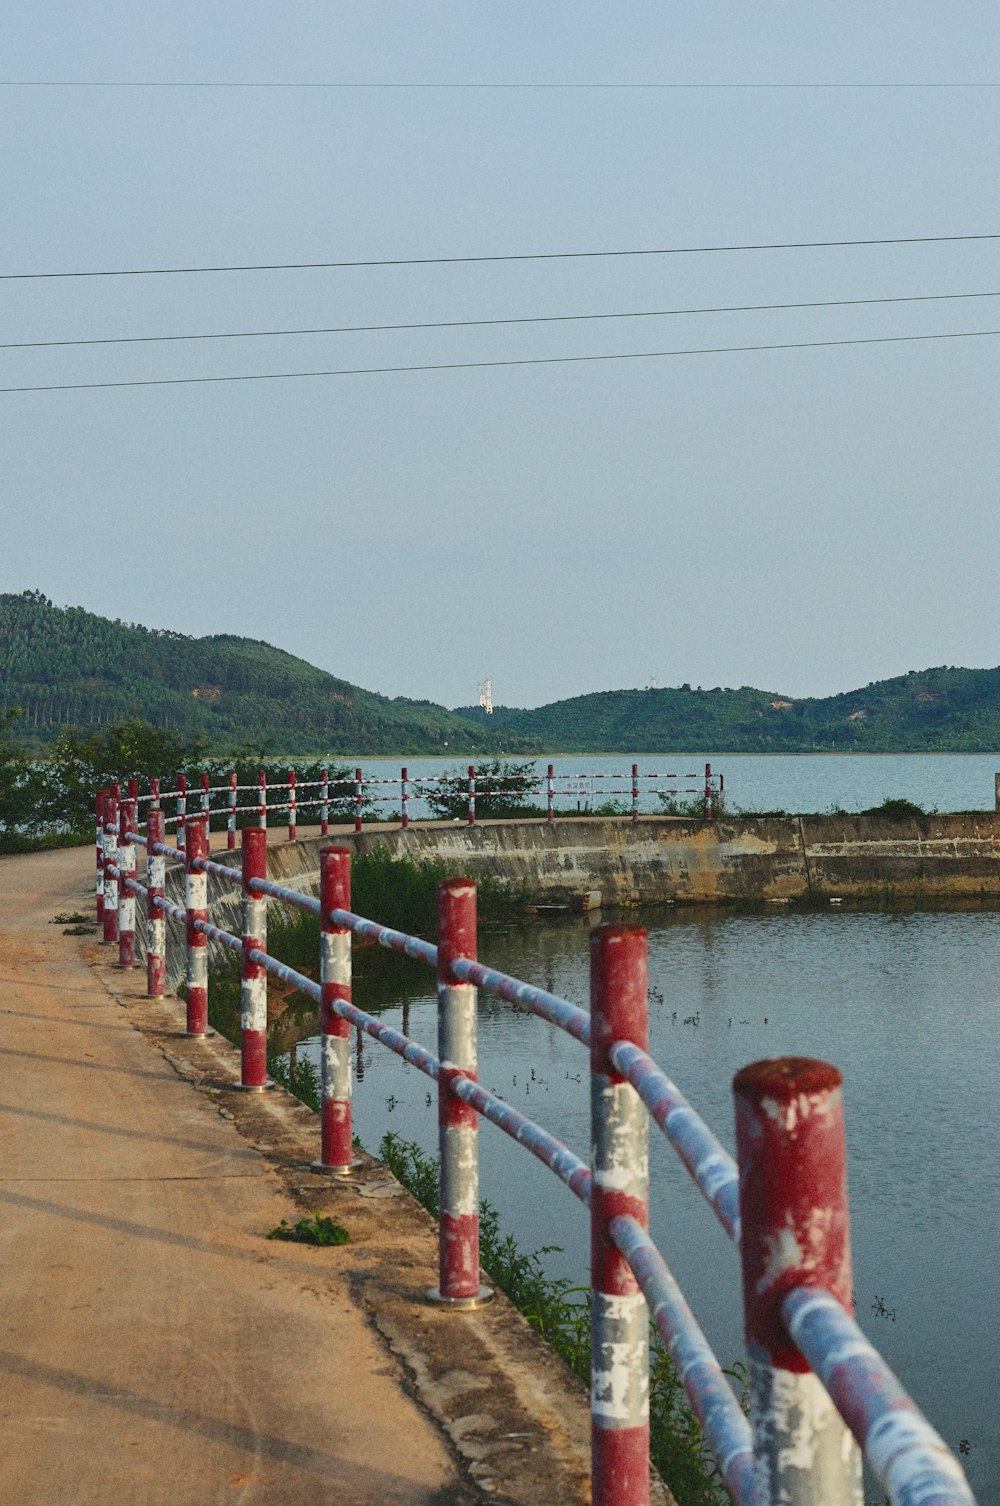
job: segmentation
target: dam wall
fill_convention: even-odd
[[[320,847],[335,843],[360,854],[383,848],[392,855],[440,861],[450,874],[487,875],[523,889],[529,902],[578,906],[595,890],[607,907],[673,903],[789,902],[836,897],[856,903],[1000,903],[1000,812],[931,815],[890,820],[869,815],[833,815],[772,818],[745,816],[710,823],[677,817],[573,818],[554,821],[485,821],[473,826],[438,822],[403,829],[378,827],[268,845],[268,874],[273,880],[310,894],[318,893]],[[214,923],[240,934],[240,888],[209,875],[209,909]],[[168,872],[167,893],[177,903],[183,903],[183,872],[177,865]],[[182,948],[172,946],[169,967],[173,984],[183,975]],[[213,858],[239,869],[240,853],[216,853]],[[212,943],[213,961],[222,959],[222,948]]]

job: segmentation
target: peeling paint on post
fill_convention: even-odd
[[[853,1306],[841,1076],[833,1066],[804,1057],[757,1062],[741,1070],[734,1079],[737,1155],[740,1170],[741,1254],[745,1324],[749,1359],[757,1499],[786,1506],[860,1506],[863,1501],[860,1453],[820,1380],[790,1336],[780,1309],[783,1298],[795,1287],[817,1287],[831,1294],[848,1313]]]
[[[118,800],[112,787],[106,794],[104,805],[103,856],[104,901],[103,912],[103,944],[117,944],[118,933],[119,881],[117,875],[118,851]]]
[[[477,960],[476,885],[469,877],[445,879],[438,885],[438,939],[437,962],[439,1087],[440,1221],[439,1244],[439,1286],[430,1293],[434,1299],[453,1306],[474,1307],[493,1298],[491,1289],[480,1285],[479,1232],[478,1119],[476,1110],[452,1095],[449,1084],[458,1071],[475,1081],[477,1076],[476,987],[459,981],[451,969],[455,957]]]
[[[297,838],[297,806],[296,773],[294,769],[288,769],[288,842],[294,842]]]
[[[205,822],[206,832],[211,833],[211,793],[209,775],[207,771],[203,771],[200,776],[201,794],[201,812]]]
[[[476,818],[476,793],[475,766],[470,764],[468,767],[468,822],[469,826],[474,826]]]
[[[355,832],[360,833],[362,829],[363,780],[361,767],[355,767]]]
[[[98,924],[103,927],[104,913],[104,841],[105,807],[108,791],[102,788],[97,794],[96,811],[96,874],[95,885],[96,917]]]
[[[632,805],[631,814],[633,823],[637,823],[639,814],[639,794],[638,765],[633,763],[631,769],[631,778],[632,782],[631,789]]]
[[[150,807],[147,818],[146,881],[147,889],[146,910],[147,997],[162,998],[166,992],[166,922],[164,913],[154,902],[163,897],[165,884],[165,857],[153,850],[155,846],[164,844],[165,832],[165,813],[158,807]]]
[[[130,799],[122,802],[120,809],[118,866],[120,875],[119,906],[119,952],[118,965],[129,970],[135,966],[135,922],[136,908],[135,891],[128,887],[127,880],[136,881],[136,850],[133,838],[136,828],[136,804]]]
[[[194,819],[187,826],[185,853],[186,957],[186,1035],[202,1037],[208,1034],[208,962],[207,939],[204,933],[196,929],[195,921],[207,921],[207,874],[194,868],[195,862],[208,857],[208,838],[203,819]]]
[[[349,1022],[334,1009],[335,1000],[351,1002],[352,960],[351,933],[348,928],[335,925],[329,918],[333,910],[349,911],[351,904],[350,868],[351,856],[349,848],[329,847],[320,851],[320,902],[321,948],[320,968],[322,1049],[321,1064],[321,1158],[314,1166],[337,1175],[347,1175],[353,1167],[352,1114],[352,1077]]]
[[[267,833],[259,828],[245,828],[242,834],[242,956],[241,985],[241,1085],[245,1090],[262,1091],[267,1085],[267,972],[265,966],[250,959],[254,950],[265,952],[267,944],[267,902],[265,896],[254,893],[250,887],[250,880],[266,878]]]
[[[234,769],[228,776],[227,817],[227,850],[235,850],[237,843],[237,813],[238,793],[237,788],[238,780],[237,773]]]
[[[180,774],[177,781],[176,814],[176,825],[175,838],[176,846],[179,851],[185,851],[186,833],[187,780],[185,774]]]
[[[547,767],[547,823],[552,824],[554,820],[554,766],[550,762]]]
[[[401,825],[403,830],[408,829],[409,822],[408,809],[409,790],[408,785],[408,770],[405,765],[401,771]]]
[[[325,766],[321,771],[320,792],[320,833],[322,837],[327,837],[329,829],[329,777],[328,770]]]
[[[258,827],[266,831],[268,818],[267,811],[267,778],[265,770],[260,770],[258,776]]]
[[[648,1395],[648,1310],[636,1279],[608,1233],[608,1220],[623,1215],[634,1218],[643,1229],[648,1229],[648,1118],[644,1107],[631,1085],[614,1069],[607,1052],[613,1042],[626,1039],[646,1051],[648,1040],[647,973],[647,934],[644,929],[607,926],[592,933],[590,957],[592,1178],[591,1221],[592,1346],[591,1381],[592,1496],[594,1506],[646,1506],[650,1499]]]

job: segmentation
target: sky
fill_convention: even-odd
[[[1000,330],[1000,240],[561,259],[555,253],[1000,234],[996,160],[1000,131],[999,12],[984,0],[686,5],[383,0],[152,4],[6,0],[0,78],[3,344],[609,314],[656,317],[0,350],[0,388],[370,369],[366,375],[0,393],[0,591],[41,590],[59,604],[196,635],[225,632],[263,639],[371,690],[465,706],[491,675],[495,702],[526,707],[595,690],[684,683],[823,695],[933,664],[1000,664],[996,582],[998,440],[995,336],[489,367],[468,365]],[[90,278],[10,278],[11,274],[425,258],[437,264]],[[713,314],[663,311],[977,293],[989,297]],[[547,260],[441,262],[443,258],[541,255]]]

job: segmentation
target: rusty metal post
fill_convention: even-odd
[[[733,1081],[742,1230],[740,1245],[745,1325],[749,1362],[757,1499],[795,1506],[861,1506],[863,1499],[860,1453],[824,1387],[788,1334],[781,1312],[781,1300],[796,1286],[820,1287],[831,1294],[849,1314],[853,1307],[841,1076],[833,1066],[804,1057],[755,1062],[737,1073]]]
[[[118,865],[120,875],[119,886],[119,916],[118,939],[119,951],[118,966],[129,969],[136,967],[135,930],[136,902],[135,891],[128,887],[128,880],[136,881],[136,849],[134,839],[137,814],[136,804],[129,798],[120,805]]]
[[[608,1220],[626,1214],[648,1229],[648,1114],[634,1089],[613,1069],[607,1050],[615,1040],[628,1040],[646,1050],[648,1042],[647,972],[647,932],[643,929],[606,926],[593,932],[590,951],[592,1184],[591,1215],[591,1396],[592,1496],[594,1506],[646,1506],[649,1501],[648,1308],[632,1272],[608,1234]]]
[[[156,776],[152,776],[150,780],[150,803],[152,808],[156,809],[160,808],[161,798],[161,780]]]
[[[297,806],[296,773],[295,769],[289,769],[288,774],[288,842],[296,842],[297,834]]]
[[[477,1072],[476,987],[457,981],[451,970],[452,959],[459,956],[477,960],[476,885],[469,877],[443,880],[438,887],[438,947],[437,960],[439,1088],[439,1285],[427,1295],[454,1308],[474,1308],[492,1299],[493,1290],[480,1284],[479,1233],[478,1118],[475,1110],[451,1094],[449,1084],[459,1071],[475,1080]]]
[[[194,865],[208,857],[208,838],[204,820],[196,818],[187,824],[185,853],[186,957],[186,1035],[202,1037],[210,1033],[208,1029],[208,964],[207,939],[204,933],[196,928],[195,921],[207,921],[207,874]]]
[[[166,992],[166,917],[155,901],[163,898],[165,886],[165,857],[153,849],[158,845],[163,845],[165,838],[165,813],[158,806],[150,808],[147,818],[146,881],[147,888],[146,911],[147,997],[162,998]]]
[[[334,910],[350,911],[351,902],[351,853],[345,847],[327,847],[320,851],[320,907],[321,941],[320,967],[322,1051],[321,1066],[321,1155],[313,1168],[345,1176],[353,1169],[352,1109],[351,1026],[333,1007],[336,1000],[351,1001],[352,961],[351,933],[349,928],[337,925],[329,918]]]
[[[248,1091],[263,1091],[268,1084],[267,1069],[267,973],[265,965],[251,960],[250,953],[255,950],[265,952],[267,944],[267,924],[266,897],[256,893],[250,887],[250,880],[266,878],[267,833],[258,827],[244,829],[242,836],[242,965],[241,990],[241,1087]]]
[[[118,800],[112,786],[106,793],[104,809],[103,864],[104,892],[103,921],[103,944],[117,944],[118,935],[119,882],[117,874],[118,854],[118,827],[119,815]]]

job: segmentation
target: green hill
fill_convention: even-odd
[[[939,667],[872,683],[862,689],[823,698],[799,698],[752,688],[702,690],[685,687],[595,693],[527,710],[497,707],[490,722],[510,739],[562,752],[709,752],[718,753],[881,752],[990,752],[1000,749],[1000,669],[979,670]],[[469,707],[462,713],[480,725],[486,720],[480,709]]]
[[[225,634],[199,638],[106,619],[78,607],[58,608],[37,591],[0,595],[0,710],[18,705],[25,714],[11,730],[21,741],[45,744],[68,726],[84,730],[135,717],[188,738],[202,736],[214,753],[249,746],[282,753],[371,754],[386,752],[493,752],[500,746],[496,734],[430,702],[384,697],[358,688],[266,643]]]
[[[490,718],[477,706],[451,711],[432,702],[380,696],[351,684],[263,642],[226,634],[197,638],[107,619],[78,608],[58,608],[37,591],[0,595],[0,712],[15,705],[26,711],[14,733],[22,741],[45,745],[68,726],[84,731],[134,716],[186,738],[201,736],[217,754],[248,746],[284,754],[371,755],[381,753],[513,754],[587,752],[625,753],[982,752],[1000,751],[1000,671],[943,667],[914,672],[826,698],[801,698],[745,686],[738,689],[671,688],[598,692],[528,710],[498,706]]]

